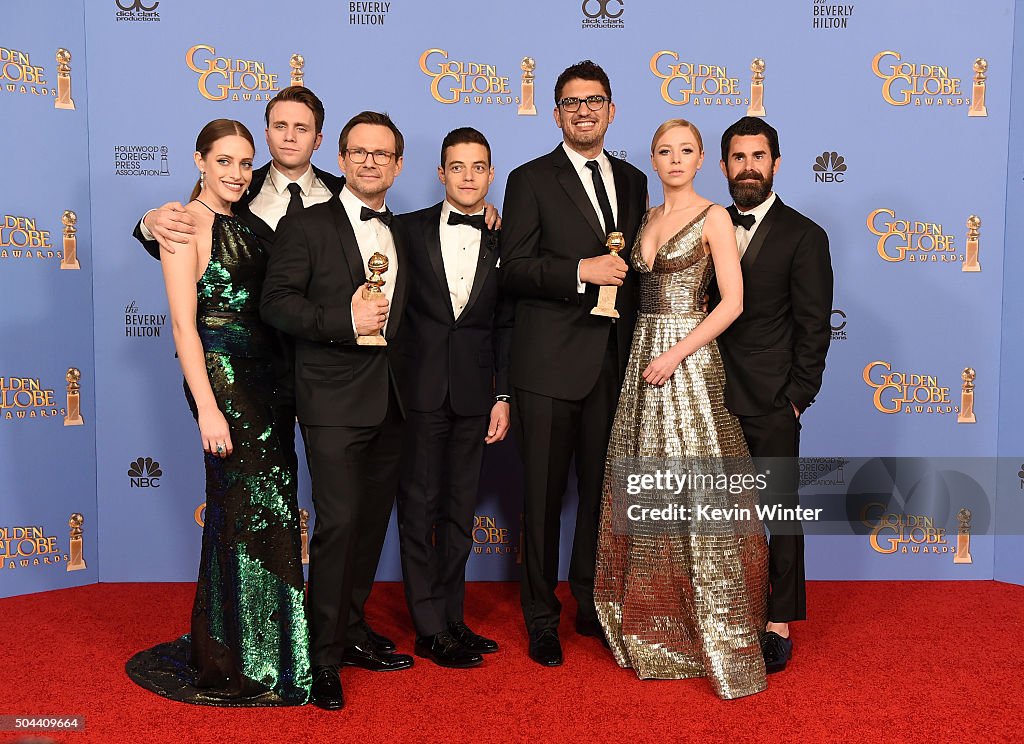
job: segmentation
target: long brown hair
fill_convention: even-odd
[[[199,133],[196,142],[196,151],[204,158],[209,154],[215,142],[224,137],[235,135],[240,136],[247,140],[255,151],[254,139],[248,129],[239,121],[227,119],[215,119],[206,124]],[[200,193],[202,189],[201,181],[197,180],[188,201],[194,200]]]

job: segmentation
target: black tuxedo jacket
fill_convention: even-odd
[[[457,320],[454,315],[442,254],[439,227],[442,202],[431,207],[399,217],[408,240],[408,258],[409,294],[396,354],[393,358],[404,405],[414,410],[430,412],[441,408],[447,394],[453,411],[462,416],[487,415],[492,408],[495,394],[509,394],[508,373],[513,307],[502,299],[498,284],[498,233],[488,230],[482,232],[478,259],[469,301]]]
[[[725,404],[737,416],[759,416],[793,403],[801,412],[812,403],[820,388],[831,334],[830,322],[833,293],[833,276],[827,235],[821,227],[777,198],[757,229],[741,260],[743,283],[743,313],[718,339],[726,374]]]
[[[299,422],[305,425],[367,427],[380,425],[388,411],[389,389],[394,383],[390,359],[400,330],[411,271],[404,234],[398,220],[391,227],[398,263],[397,275],[385,273],[385,280],[396,282],[385,335],[390,345],[383,347],[356,345],[351,310],[351,295],[366,282],[366,269],[350,222],[340,200],[336,197],[305,209],[301,213],[281,218],[270,255],[261,302],[261,315],[264,321],[295,339],[295,369],[296,403]]]
[[[577,268],[579,260],[607,254],[605,231],[578,175],[560,143],[553,151],[515,169],[509,176],[505,194],[501,240],[501,275],[503,289],[517,300],[512,344],[511,385],[534,393],[566,400],[580,400],[591,391],[601,370],[610,332],[617,333],[620,377],[624,375],[635,322],[638,291],[631,271],[618,289],[616,307],[621,317],[614,323],[608,318],[589,314],[597,303],[598,287],[587,283],[585,294],[577,293]],[[618,229],[624,234],[627,260],[648,201],[646,175],[623,160],[609,156],[615,181]]]

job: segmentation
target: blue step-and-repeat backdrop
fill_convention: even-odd
[[[701,129],[709,155],[696,188],[721,203],[729,199],[716,165],[720,133],[759,104],[780,132],[783,156],[775,191],[829,232],[836,279],[833,336],[823,390],[804,418],[805,496],[810,503],[851,497],[862,506],[844,530],[808,528],[808,577],[818,579],[993,579],[1024,583],[1024,551],[1020,527],[1024,487],[1021,321],[1024,302],[1014,280],[1024,271],[1024,259],[1011,236],[1024,231],[1024,148],[1009,133],[1022,131],[1024,112],[1012,83],[1024,81],[1024,67],[1012,44],[1024,31],[1012,0],[968,4],[807,0],[689,4],[666,0],[531,0],[474,6],[453,2],[307,0],[285,8],[278,2],[187,0],[14,0],[0,9],[0,103],[4,124],[0,209],[0,597],[102,581],[182,581],[196,578],[203,511],[203,467],[197,430],[184,402],[160,268],[130,236],[146,209],[186,197],[197,176],[192,157],[196,133],[210,118],[238,118],[257,135],[257,162],[270,159],[261,137],[265,103],[296,79],[319,94],[327,108],[324,142],[313,162],[335,172],[337,132],[350,116],[363,109],[387,110],[407,137],[405,167],[387,200],[396,213],[418,209],[443,198],[436,174],[440,140],[454,126],[477,126],[491,141],[496,177],[489,199],[500,206],[507,172],[558,144],[551,89],[560,70],[589,57],[609,71],[618,112],[605,146],[651,175],[651,204],[662,201],[649,161],[651,135],[665,118],[687,117]],[[515,578],[520,556],[520,479],[516,447],[509,441],[489,449],[468,576],[478,580]],[[392,525],[377,578],[399,580],[397,533]],[[523,91],[527,67],[535,77],[535,111]],[[312,512],[304,470],[299,500]],[[566,564],[573,520],[564,519]]]

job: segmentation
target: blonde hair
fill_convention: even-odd
[[[660,125],[654,134],[651,145],[651,153],[654,154],[658,140],[668,131],[677,127],[688,127],[696,139],[701,154],[704,151],[702,139],[700,132],[696,126],[687,120],[680,118],[674,118],[666,121]]]

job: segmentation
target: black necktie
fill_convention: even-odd
[[[450,210],[447,225],[468,225],[477,229],[483,232],[487,226],[483,215],[466,215],[462,213]]]
[[[393,214],[389,209],[385,208],[385,210],[381,212],[375,211],[363,205],[360,212],[360,219],[363,221],[367,221],[376,218],[383,224],[386,226],[390,226],[392,220]]]
[[[290,197],[286,213],[287,217],[302,211],[304,205],[301,196],[301,186],[297,183],[293,182],[288,184],[287,188],[290,193]]]
[[[603,218],[606,231],[608,233],[615,231],[615,221],[608,196],[597,160],[590,160],[585,164],[591,171],[595,190]]]
[[[754,226],[756,219],[753,214],[740,214],[736,206],[731,204],[727,209],[731,217],[734,226],[741,226],[748,231]]]

